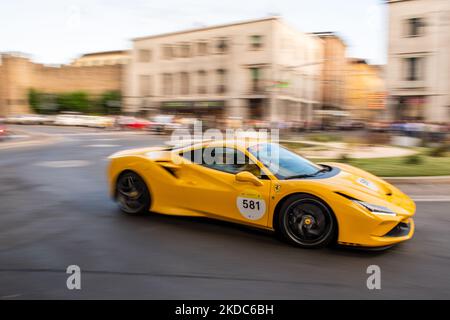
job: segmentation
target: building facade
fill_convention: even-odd
[[[82,67],[70,66],[66,65],[60,66],[48,66],[32,62],[28,57],[21,54],[2,54],[0,57],[0,116],[29,113],[31,112],[28,100],[28,94],[31,89],[50,94],[77,91],[83,91],[91,95],[99,95],[107,91],[122,91],[123,81],[123,65],[113,65]]]
[[[316,36],[299,32],[287,25],[278,16],[262,19],[171,33],[134,39],[128,71],[125,93],[124,106],[125,110],[130,112],[147,111],[155,113],[181,113],[222,117],[239,117],[243,119],[251,119],[307,121],[312,119],[314,110],[320,106],[320,80],[323,57],[322,40]]]
[[[71,65],[79,67],[86,66],[94,66],[117,65],[123,65],[128,64],[130,59],[129,55],[129,51],[125,50],[118,50],[114,51],[97,52],[89,53],[84,54],[77,58],[72,61]]]
[[[450,118],[450,0],[392,0],[387,2],[389,14],[389,35],[388,52],[387,83],[389,98],[388,104],[390,118],[397,120],[415,120],[433,122],[448,122]]]
[[[345,102],[346,110],[353,119],[368,121],[379,120],[383,119],[385,112],[386,93],[385,82],[383,76],[383,67],[376,65],[370,65],[364,59],[352,58],[348,58],[347,63],[345,80]]]
[[[324,61],[322,70],[321,83],[322,101],[324,110],[341,110],[345,109],[345,79],[347,64],[346,49],[346,45],[342,39],[334,32],[317,32],[313,34],[318,36],[323,40],[324,52]]]

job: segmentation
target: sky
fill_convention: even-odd
[[[382,0],[199,0],[42,0],[38,1],[26,0],[0,1],[0,52],[20,52],[28,54],[34,61],[50,64],[68,63],[81,54],[90,52],[114,50],[131,48],[131,39],[137,37],[213,25],[266,17],[270,15],[279,15],[289,24],[304,32],[335,31],[342,37],[348,46],[348,56],[367,59],[370,63],[381,64],[386,63],[386,20],[387,9]]]

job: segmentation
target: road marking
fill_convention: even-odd
[[[20,138],[25,138],[30,136],[26,135],[14,134],[16,135],[8,135],[5,137],[13,139]]]
[[[91,162],[90,162],[86,160],[63,160],[61,161],[45,161],[36,163],[37,166],[40,166],[54,168],[63,168],[78,167],[82,167],[90,165]]]
[[[446,196],[433,196],[429,197],[423,196],[411,196],[411,199],[416,202],[450,202],[450,197]]]
[[[116,138],[96,138],[98,139],[93,139],[90,141],[117,141],[122,140],[124,139]]]
[[[21,294],[11,294],[13,295],[8,295],[0,297],[2,299],[7,299],[16,298],[21,296]]]
[[[102,148],[113,147],[117,147],[121,145],[115,144],[90,144],[92,145],[87,145],[84,147],[91,147]]]

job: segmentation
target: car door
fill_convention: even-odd
[[[241,151],[234,147],[206,147],[194,150],[187,155],[190,159],[197,158],[192,164],[184,166],[183,171],[186,187],[184,188],[186,204],[191,210],[211,216],[228,220],[261,226],[267,226],[268,221],[271,186],[271,180],[266,176],[258,165],[254,163]],[[236,174],[246,171],[250,172],[257,177],[257,184],[246,181],[236,181]],[[213,155],[213,161],[208,161],[204,155]],[[198,152],[202,153],[201,163],[199,159]],[[186,154],[182,155],[186,158]]]

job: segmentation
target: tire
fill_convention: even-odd
[[[122,212],[132,215],[143,214],[148,212],[150,207],[150,196],[149,191],[145,182],[139,175],[134,172],[130,171],[126,171],[120,174],[117,180],[116,187],[116,199],[120,208]]]
[[[330,208],[320,199],[314,196],[307,194],[300,194],[289,197],[282,205],[278,217],[277,226],[277,230],[280,235],[291,244],[304,248],[321,248],[326,246],[336,239],[337,231],[337,223],[334,215]]]

